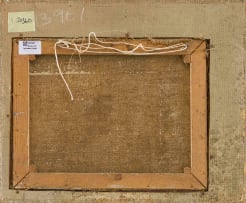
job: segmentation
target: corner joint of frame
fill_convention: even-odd
[[[13,187],[14,189],[23,188],[22,186],[20,187],[21,184],[24,179],[26,179],[26,178],[30,173],[30,171],[29,171],[17,181],[14,183],[13,182]]]
[[[203,189],[203,190],[207,190],[207,183],[204,184],[196,175],[193,175],[195,174],[191,172],[191,174],[193,177],[200,185]]]
[[[205,51],[206,52],[206,40],[202,40],[194,49],[191,53],[190,52],[191,59],[193,55],[200,51]],[[204,43],[205,43],[205,46],[203,47],[202,47]]]

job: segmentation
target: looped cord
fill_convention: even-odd
[[[161,48],[144,46],[143,44],[134,44],[126,42],[119,41],[117,42],[108,42],[99,40],[94,32],[90,32],[88,36],[88,42],[79,44],[73,43],[72,42],[61,39],[60,39],[55,43],[54,47],[56,63],[59,73],[62,79],[63,80],[72,100],[74,100],[74,98],[69,86],[65,78],[64,77],[60,67],[57,52],[57,47],[59,47],[65,49],[69,49],[79,53],[79,55],[87,52],[88,53],[98,53],[98,54],[102,53],[106,53],[111,54],[112,53],[128,55],[158,55],[162,54],[178,52],[186,50],[188,46],[184,43],[179,43]],[[123,50],[109,46],[105,46],[108,45],[113,45],[124,45],[134,47],[130,50]],[[145,52],[141,53],[135,51],[139,49],[140,49]],[[96,43],[92,42],[91,41],[92,36],[93,38]],[[97,50],[102,50],[103,49],[108,50],[101,52]]]

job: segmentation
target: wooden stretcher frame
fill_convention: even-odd
[[[189,47],[185,50],[180,52],[164,54],[162,55],[182,55],[185,63],[190,63],[190,107],[191,129],[191,168],[188,167],[184,169],[184,173],[40,173],[35,170],[35,166],[29,163],[29,61],[35,60],[35,55],[18,55],[18,43],[20,39],[13,39],[12,56],[13,85],[12,89],[13,93],[13,137],[12,156],[13,160],[12,169],[12,180],[11,187],[15,189],[47,189],[78,190],[98,190],[103,191],[120,190],[124,190],[128,191],[135,190],[143,191],[148,190],[206,190],[208,183],[207,179],[208,175],[207,170],[207,78],[207,67],[206,40],[196,39],[166,39],[167,43],[185,42]],[[42,55],[54,55],[54,44],[57,40],[42,38],[36,39],[23,39],[26,40],[41,40],[42,44]],[[164,46],[146,39],[127,39],[126,42],[141,43],[148,46]],[[58,55],[71,55],[75,51],[57,48]],[[119,47],[124,50],[129,49],[123,46]],[[116,47],[117,45],[111,45]]]

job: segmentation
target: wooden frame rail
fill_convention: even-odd
[[[190,90],[191,144],[191,168],[185,168],[183,173],[40,173],[35,171],[35,166],[31,165],[29,161],[29,61],[35,59],[35,55],[20,55],[18,52],[18,45],[19,39],[13,39],[12,63],[13,67],[13,147],[13,165],[12,163],[13,174],[11,187],[15,189],[54,189],[77,190],[158,190],[206,190],[207,186],[207,86],[206,40],[197,39],[162,39],[164,44],[182,42],[189,46],[186,50],[174,53],[162,54],[165,55],[182,55],[185,63],[190,63]],[[42,42],[42,55],[54,55],[54,49],[55,39],[50,39],[41,38],[32,40],[38,40]],[[134,43],[140,43],[150,46],[163,46],[163,44],[144,39],[127,39],[126,41]],[[69,55],[74,52],[71,50],[63,49],[58,47],[56,52],[60,55]],[[128,47],[120,47],[124,50]]]

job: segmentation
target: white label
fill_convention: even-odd
[[[34,11],[29,11],[25,12],[9,12],[8,15],[8,32],[31,32],[35,31],[35,18]]]
[[[22,55],[26,55],[31,54],[40,55],[41,53],[41,41],[19,41],[19,54]]]

